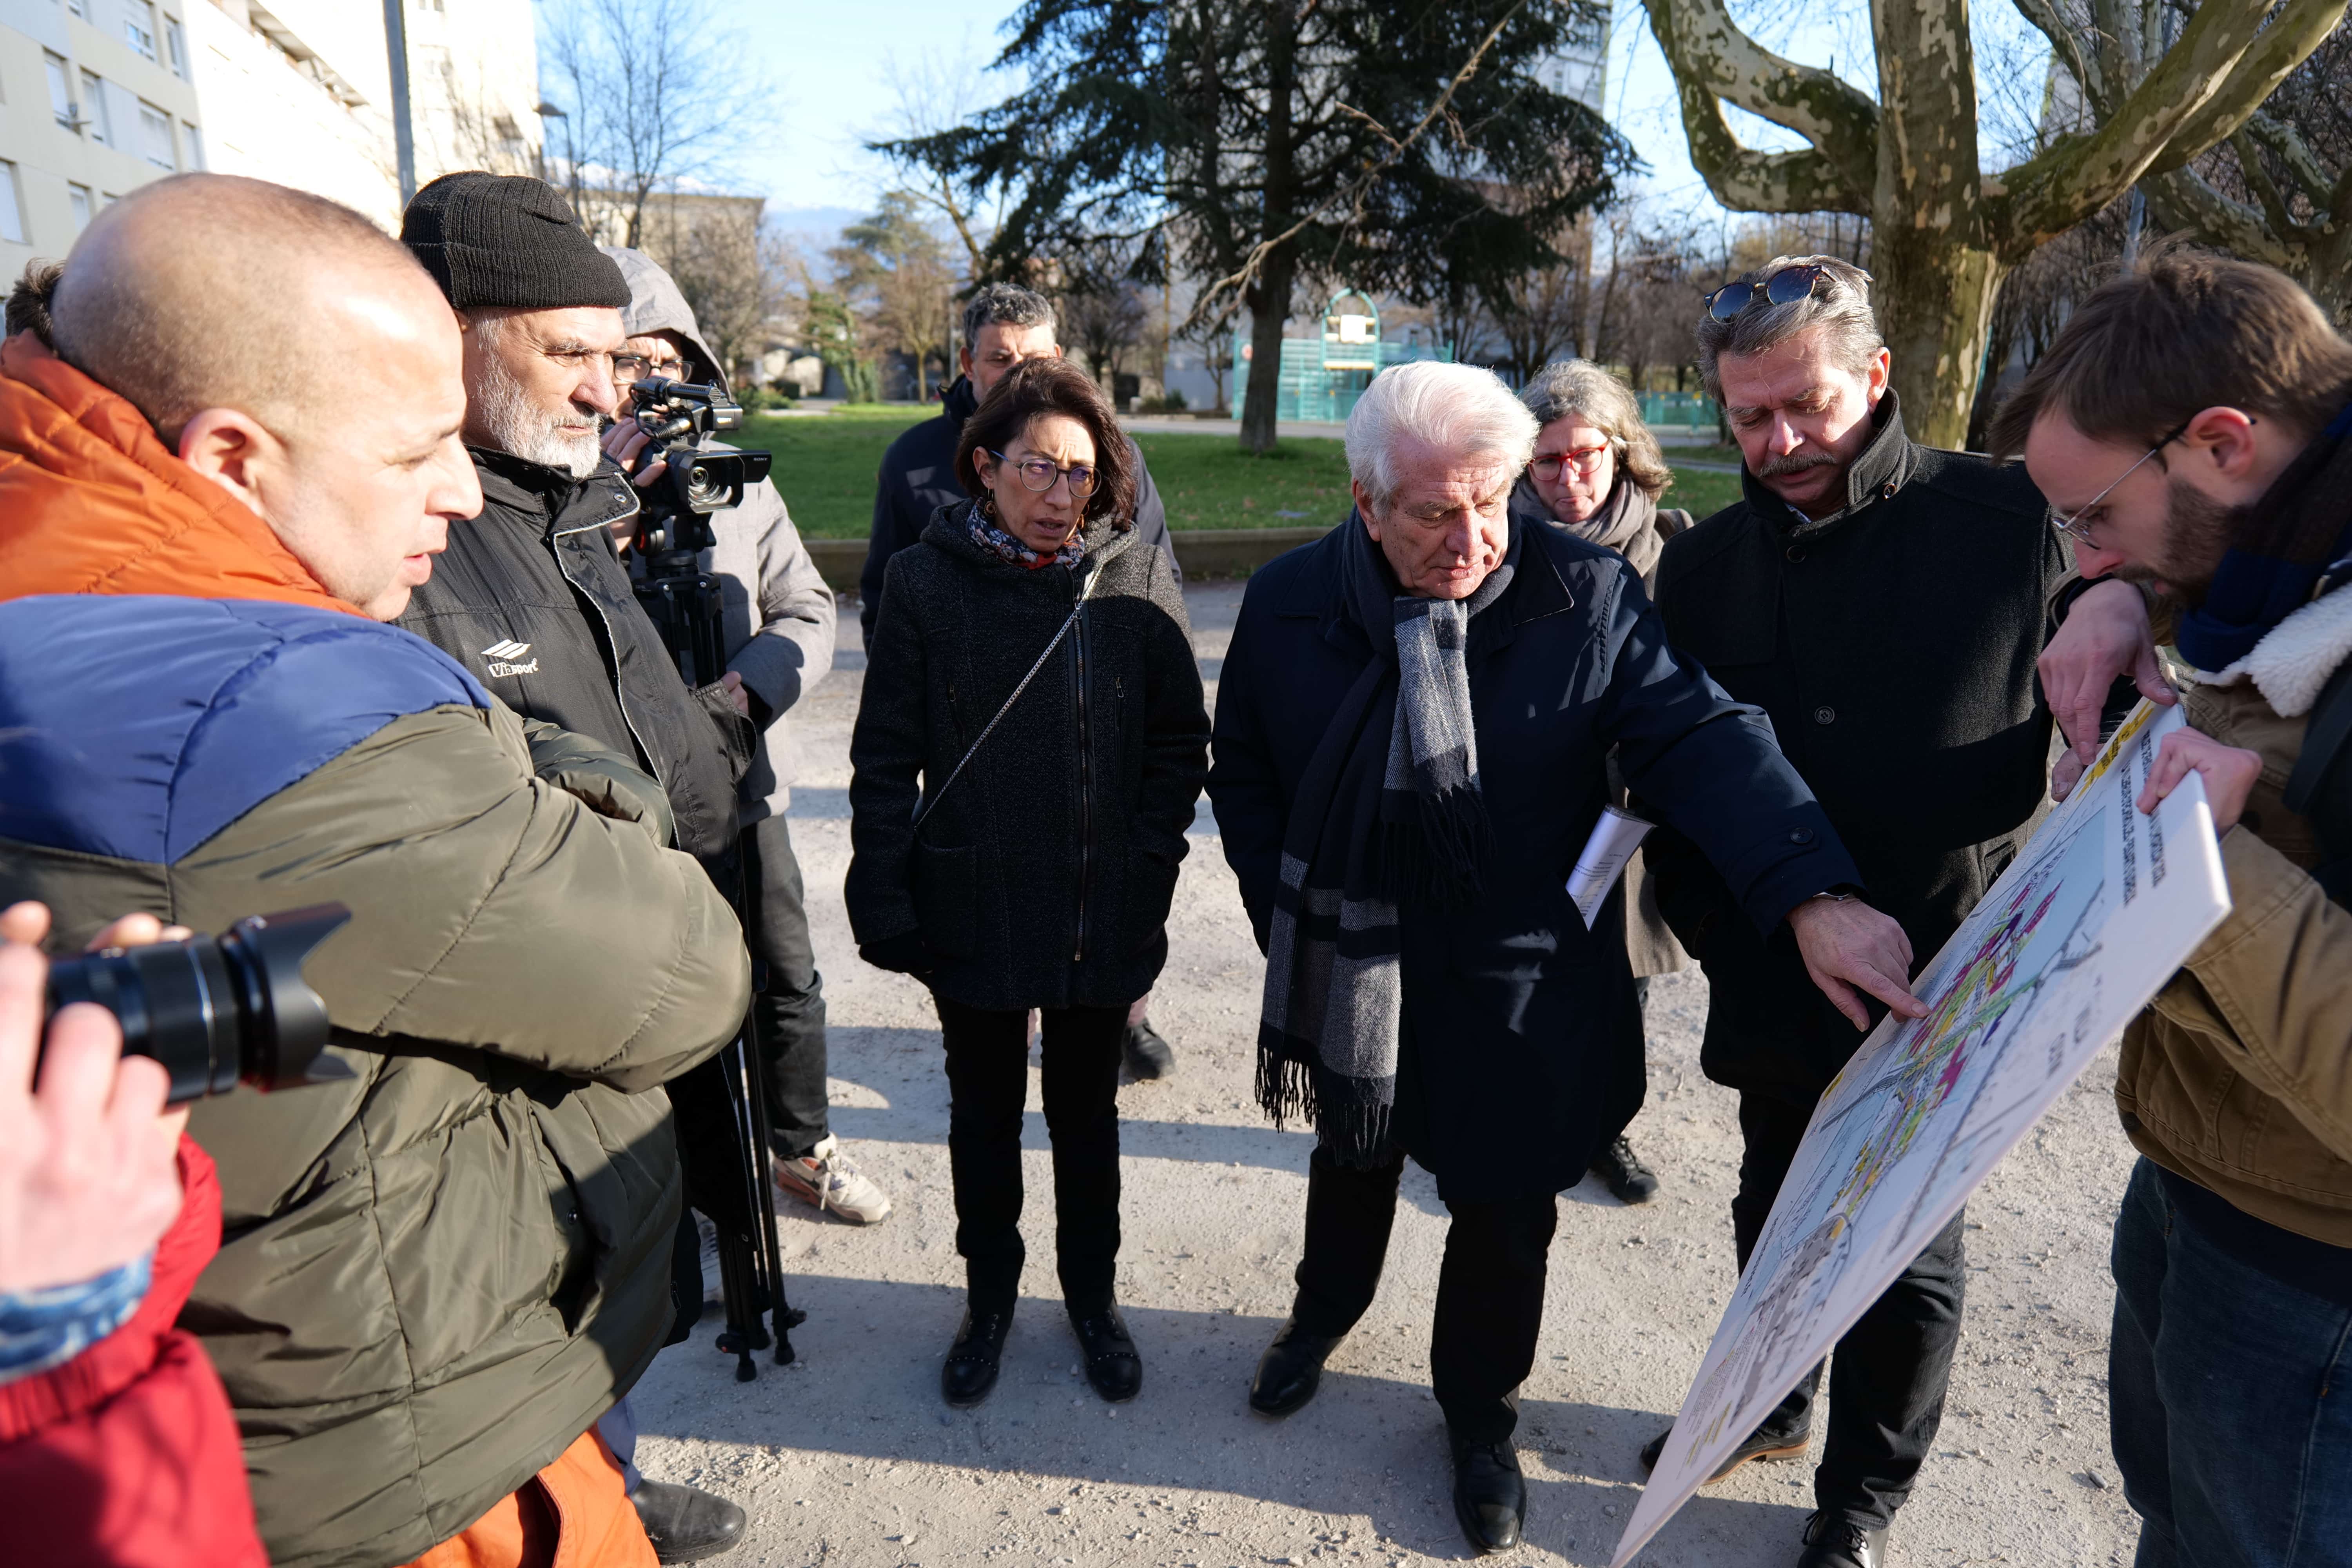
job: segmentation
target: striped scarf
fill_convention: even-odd
[[[1342,1164],[1366,1166],[1388,1157],[1402,1017],[1401,903],[1458,910],[1475,900],[1492,845],[1480,786],[1465,655],[1470,620],[1499,597],[1512,579],[1520,542],[1516,522],[1507,559],[1464,602],[1402,596],[1359,518],[1349,517],[1344,558],[1349,603],[1376,652],[1330,721],[1305,773],[1289,817],[1271,925],[1258,1044],[1257,1100],[1279,1128],[1294,1116],[1312,1120],[1324,1144]]]

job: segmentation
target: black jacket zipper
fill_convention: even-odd
[[[1074,645],[1079,772],[1079,873],[1077,889],[1076,941],[1072,962],[1082,962],[1086,954],[1087,925],[1087,902],[1092,847],[1092,776],[1089,705],[1087,696],[1087,622],[1082,603],[1078,610]]]

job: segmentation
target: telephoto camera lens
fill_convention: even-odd
[[[352,918],[347,905],[329,903],[241,920],[217,938],[199,935],[184,942],[108,950],[51,963],[47,984],[49,1011],[78,1002],[94,1002],[115,1015],[123,1031],[123,1054],[151,1057],[167,1068],[172,1104],[226,1093],[242,1081],[264,1091],[352,1076],[338,1061],[320,1056],[331,1033],[324,1002],[302,978],[301,967],[316,946]]]

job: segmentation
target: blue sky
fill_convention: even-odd
[[[1013,84],[976,69],[1000,47],[996,28],[1018,8],[1007,0],[765,0],[740,9],[732,18],[780,92],[772,117],[747,136],[738,170],[741,188],[764,194],[789,227],[794,209],[804,209],[812,229],[839,224],[838,212],[868,210],[888,179],[887,168],[859,145],[866,137],[889,133],[908,86],[928,78],[961,83],[970,108],[1000,99]],[[1640,151],[1650,170],[1639,184],[1644,200],[1663,211],[1707,222],[1725,219],[1689,163],[1671,80],[1638,0],[1615,0],[1607,113]],[[1874,92],[1866,6],[1801,0],[1742,0],[1734,12],[1765,46],[1809,63],[1827,65]],[[1980,70],[1992,95],[1999,82],[2037,84],[2040,68],[2021,22],[2008,5],[1980,6],[1974,19],[1980,51],[2011,50],[2008,59]],[[1753,146],[1793,146],[1790,135],[1735,110],[1734,125]],[[941,95],[920,95],[936,109]]]

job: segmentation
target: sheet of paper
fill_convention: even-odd
[[[1612,805],[1604,807],[1570,874],[1566,889],[1590,930],[1604,900],[1623,872],[1630,858],[1654,825]]]
[[[1969,1193],[2226,916],[2231,905],[2202,783],[2194,773],[2149,816],[2134,806],[2163,736],[2185,723],[2179,710],[2141,703],[2065,803],[2054,810],[1914,986],[1930,1011],[1924,1019],[1882,1022],[1824,1094],[1654,1470],[1611,1563],[1623,1568],[1961,1207]]]

